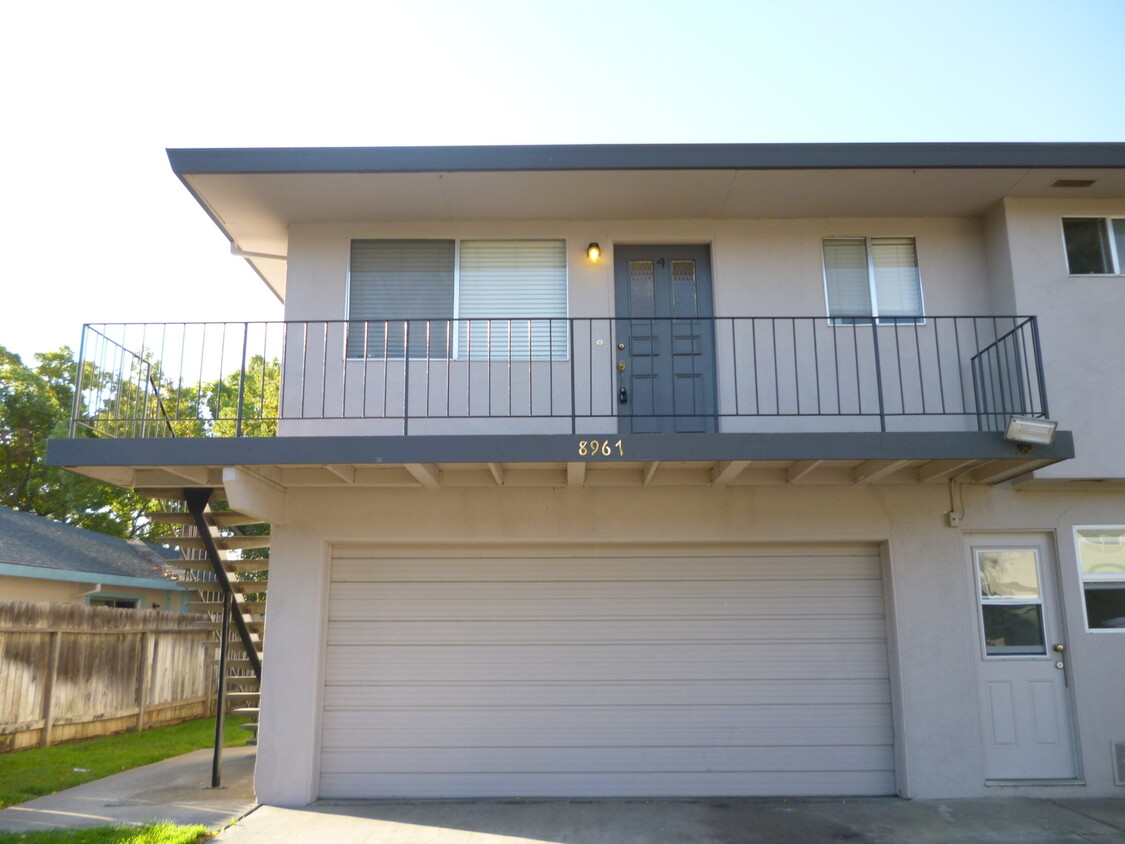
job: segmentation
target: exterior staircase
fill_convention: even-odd
[[[250,535],[239,532],[244,526],[261,524],[260,520],[240,512],[214,508],[211,501],[196,509],[207,532],[207,539],[200,535],[197,518],[187,501],[165,502],[165,510],[148,514],[153,522],[167,524],[176,528],[176,535],[159,539],[162,543],[179,546],[185,558],[175,564],[187,571],[181,583],[195,589],[199,597],[188,606],[191,610],[206,614],[209,620],[200,624],[215,633],[216,665],[219,661],[223,624],[224,580],[229,584],[232,603],[232,618],[228,633],[227,667],[223,685],[228,714],[250,715],[251,720],[241,726],[257,735],[260,693],[260,676],[265,630],[265,603],[269,557],[244,559],[231,553],[269,547],[270,535]],[[214,551],[225,577],[215,572],[211,551]]]

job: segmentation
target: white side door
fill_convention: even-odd
[[[971,541],[970,556],[977,601],[977,617],[980,640],[979,675],[985,781],[1069,780],[1077,777],[1071,702],[1068,686],[1067,656],[1056,586],[1055,561],[1047,537],[1026,536],[975,538]]]

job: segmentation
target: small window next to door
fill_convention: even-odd
[[[1043,617],[1043,603],[1037,552],[1033,549],[989,550],[977,549],[975,556],[986,657],[1042,655],[1046,653]]]
[[[1088,630],[1125,632],[1125,526],[1084,526],[1075,528],[1077,552],[1083,589]]]

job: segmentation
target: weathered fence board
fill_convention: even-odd
[[[45,603],[0,602],[0,751],[168,724],[210,714],[212,707],[213,674],[209,647],[214,635],[197,626],[203,615]]]

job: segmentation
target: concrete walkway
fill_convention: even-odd
[[[913,801],[885,798],[845,800],[736,800],[434,801],[324,802],[297,810],[264,805],[214,839],[212,844],[270,844],[293,841],[322,841],[334,844],[581,844],[795,844],[806,842],[853,842],[867,844],[1026,844],[1076,842],[1125,843],[1125,799],[1085,800],[1041,800],[1006,798],[979,800]]]
[[[257,806],[253,789],[253,775],[256,747],[225,748],[223,770],[223,789],[210,789],[212,750],[204,749],[117,774],[5,809],[0,810],[0,830],[14,832],[64,827],[83,827],[118,824],[140,824],[156,820],[170,820],[179,824],[201,824],[211,829],[221,829]]]

